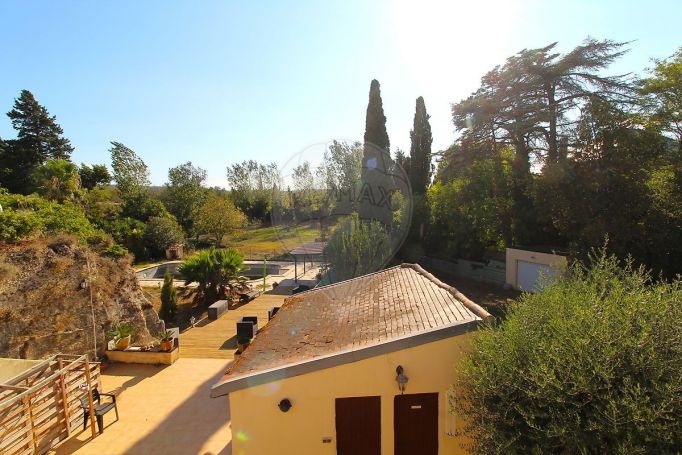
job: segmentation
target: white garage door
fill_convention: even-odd
[[[517,261],[517,284],[519,289],[530,292],[536,292],[541,290],[541,277],[546,280],[548,278],[555,277],[556,273],[554,269],[546,265],[523,261]]]

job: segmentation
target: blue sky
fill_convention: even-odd
[[[208,170],[209,184],[226,186],[225,166],[246,159],[283,162],[309,145],[336,138],[361,140],[370,79],[380,80],[391,145],[408,150],[415,99],[422,95],[432,119],[435,151],[447,147],[455,138],[450,118],[450,105],[476,89],[481,76],[508,56],[526,47],[539,47],[558,40],[562,51],[579,44],[587,35],[631,42],[631,52],[613,67],[613,72],[642,72],[652,57],[665,58],[682,44],[679,20],[682,15],[682,2],[675,0],[623,1],[412,1],[314,1],[284,2],[119,0],[115,2],[3,0],[0,4],[0,112],[7,112],[21,89],[29,89],[56,117],[77,150],[72,157],[75,162],[108,163],[109,141],[121,141],[136,151],[149,165],[153,184],[164,183],[169,167],[189,161]],[[1,116],[0,138],[15,137],[8,118]]]

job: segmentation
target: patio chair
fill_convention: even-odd
[[[97,421],[99,432],[102,435],[104,427],[103,420],[103,415],[113,409],[116,415],[116,422],[119,418],[116,402],[116,398],[114,394],[104,393],[99,393],[98,388],[93,388],[92,392],[94,408],[94,413]],[[88,395],[87,393],[82,397],[80,398],[81,404],[84,412],[83,417],[83,430],[87,429],[87,423],[90,413]],[[111,398],[111,401],[102,403],[101,396],[105,396]]]

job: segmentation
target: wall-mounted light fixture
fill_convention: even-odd
[[[404,369],[400,364],[396,369],[396,382],[398,383],[399,389],[402,395],[404,393],[406,386],[407,383],[409,379],[408,378],[404,373]]]
[[[279,409],[283,412],[285,413],[289,411],[292,407],[293,406],[290,400],[286,398],[281,400],[278,404]]]

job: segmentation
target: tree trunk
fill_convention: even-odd
[[[549,115],[549,119],[548,158],[548,163],[554,163],[558,161],[557,140],[557,109],[555,97],[555,87],[548,83],[545,88],[547,96]]]

